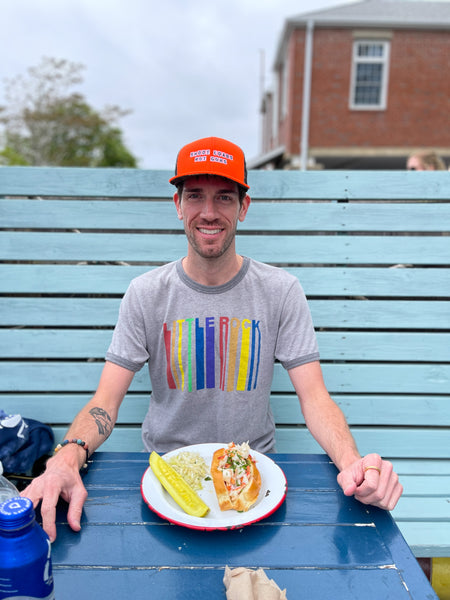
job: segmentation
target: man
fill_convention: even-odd
[[[109,435],[116,421],[119,408],[135,373],[148,362],[152,385],[152,396],[142,431],[145,449],[161,452],[195,443],[224,441],[241,443],[248,440],[254,449],[263,452],[274,451],[274,423],[269,401],[274,359],[278,359],[287,370],[297,393],[308,428],[339,469],[338,481],[346,495],[355,495],[361,502],[392,510],[403,491],[391,464],[375,454],[361,458],[343,415],[326,390],[322,376],[316,339],[306,300],[297,278],[282,270],[236,254],[235,239],[237,224],[245,219],[250,203],[244,154],[240,148],[227,140],[212,137],[195,141],[180,150],[177,159],[175,176],[169,181],[178,188],[173,197],[178,216],[183,222],[188,244],[187,256],[150,272],[132,281],[122,301],[119,316],[96,394],[75,418],[64,443],[47,463],[46,471],[23,492],[37,504],[40,500],[44,528],[52,540],[56,537],[55,506],[60,496],[69,503],[68,521],[73,530],[79,530],[82,508],[87,495],[79,473],[87,455],[93,453]]]

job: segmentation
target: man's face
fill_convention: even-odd
[[[177,192],[174,197],[179,219],[184,220],[184,227],[190,246],[195,253],[204,258],[217,258],[225,254],[228,250],[235,251],[234,241],[238,221],[243,221],[248,209],[250,199],[247,195],[240,205],[238,186],[235,182],[221,177],[203,175],[190,177],[185,180],[181,199]]]

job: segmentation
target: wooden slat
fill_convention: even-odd
[[[397,514],[395,518],[411,518],[415,515],[416,520],[431,519],[434,517],[437,519],[444,519],[450,522],[450,511],[448,505],[450,501],[450,475],[443,474],[423,475],[402,475],[402,484],[405,488],[405,499],[408,502],[402,502]],[[438,497],[441,502],[445,502],[447,509],[440,514],[436,514],[423,498],[427,498],[428,492],[430,497]],[[418,505],[420,501],[424,506],[423,511],[415,510],[413,507]]]
[[[66,425],[72,422],[75,416],[92,397],[91,393],[53,394],[41,394],[30,393],[26,394],[0,394],[0,406],[7,414],[15,414],[19,412],[23,417],[37,420],[54,425]],[[117,423],[140,427],[148,409],[150,398],[150,393],[143,394],[127,394],[122,404]]]
[[[450,197],[448,176],[443,172],[389,172],[389,178],[384,172],[374,171],[272,171],[250,170],[248,176],[251,197],[269,199],[317,199],[350,200],[354,199],[407,200],[413,198],[428,200],[440,199],[445,200]],[[159,198],[171,196],[175,189],[167,182],[174,172],[170,170],[101,169],[52,167],[3,167],[0,182],[0,195],[72,197],[86,197],[146,198],[150,197]]]
[[[126,169],[106,169],[42,167],[3,167],[0,182],[0,195],[11,196],[15,195],[22,196],[84,197],[147,198],[152,197],[157,198],[170,196],[174,192],[175,188],[167,182],[170,176],[170,171]]]
[[[421,329],[445,330],[450,328],[450,303],[442,301],[414,301],[338,300],[310,300],[309,304],[315,326],[319,329],[361,329],[368,330],[383,329],[407,330]],[[114,326],[117,320],[121,298],[72,298],[66,297],[58,298],[44,297],[0,297],[0,324],[12,326]],[[436,338],[438,344],[441,338]]]
[[[402,478],[402,484],[404,488],[404,492],[401,500],[397,508],[393,511],[392,515],[397,523],[408,521],[435,523],[442,522],[450,522],[450,513],[448,507],[450,499],[450,491],[447,496],[435,497],[409,497],[410,487],[409,489],[410,482]],[[428,482],[430,487],[436,484],[433,482]],[[438,482],[441,483],[441,477]]]
[[[0,218],[1,227],[8,228],[18,228],[64,230],[78,229],[109,230],[183,230],[182,222],[178,219],[173,201],[133,201],[109,200],[102,201],[86,200],[43,200],[39,199],[29,200],[17,199],[13,202],[0,199]]]
[[[10,330],[0,329],[0,358],[10,358],[26,356],[30,358],[45,358],[68,359],[78,358],[82,359],[95,358],[104,358],[112,337],[111,329],[104,330],[96,329],[14,329]]]
[[[131,261],[166,262],[177,259],[186,252],[186,240],[184,235],[160,234],[121,234],[118,238],[117,234],[96,233],[47,233],[5,232],[0,239],[3,247],[2,254],[5,260],[36,260],[38,256],[40,262],[48,261]]]
[[[406,426],[425,427],[436,426],[441,427],[450,426],[450,413],[447,398],[439,396],[415,395],[337,395],[333,398],[343,411],[349,424],[353,426]],[[76,414],[92,397],[90,393],[57,394],[29,393],[25,394],[0,394],[0,405],[5,412],[13,414],[19,410],[23,416],[53,424],[66,424],[71,422]],[[279,425],[304,425],[304,420],[297,395],[292,394],[272,395],[271,404],[275,421]],[[123,402],[119,414],[118,423],[140,426],[147,411],[151,394],[147,393],[128,393]],[[428,464],[413,466],[397,465],[400,473],[426,474],[441,473],[445,465],[440,466],[438,471],[433,471],[432,465]],[[450,476],[450,462],[446,472]]]
[[[350,231],[381,232],[439,232],[448,229],[450,221],[450,204],[410,203],[406,204],[354,203],[302,203],[297,201],[288,203],[270,202],[253,202],[244,222],[239,224],[239,231],[275,231],[280,232],[325,231],[346,232]],[[26,200],[18,199],[13,202],[0,199],[0,225],[5,228],[60,229],[131,230],[183,230],[182,222],[178,220],[173,201],[131,201],[111,200],[107,201],[83,200]]]
[[[64,326],[69,327],[78,326],[113,327],[117,321],[121,297],[113,298],[73,298],[67,297],[59,298],[45,297],[34,297],[16,298],[0,297],[0,325],[33,326]]]
[[[374,329],[422,329],[439,329],[444,330],[450,328],[450,302],[446,301],[386,300],[351,300],[343,301],[331,300],[310,300],[309,304],[315,326],[319,328],[333,328],[350,330],[354,328],[369,330]]]
[[[239,252],[261,261],[282,264],[320,263],[325,265],[334,264],[410,264],[444,265],[448,263],[448,238],[436,236],[409,237],[385,236],[319,236],[286,235],[281,242],[278,238],[268,235],[255,236],[242,234],[237,236],[237,247]],[[11,260],[68,261],[149,261],[165,262],[175,260],[186,253],[186,240],[184,235],[168,234],[148,235],[121,234],[119,241],[116,234],[100,233],[46,233],[4,232],[1,239],[3,260]]]
[[[53,265],[25,264],[0,264],[0,292],[5,294],[14,293],[22,294],[33,293],[58,294],[114,294],[123,295],[132,279],[154,268],[148,265],[138,266],[116,265],[67,265],[63,264]]]
[[[289,171],[249,171],[250,195],[255,198],[310,199],[326,199],[344,200],[363,199],[368,200],[375,199],[384,200],[433,199],[449,200],[450,196],[450,182],[443,172],[437,177],[435,172],[431,178],[417,176],[419,172],[390,172],[387,179],[386,173],[373,171],[314,172],[310,171],[303,172]]]
[[[398,364],[359,364],[355,363],[347,364],[325,364],[323,366],[325,383],[330,392],[336,391],[342,393],[355,392],[378,393],[403,393],[448,394],[450,379],[450,365],[414,365],[414,367]],[[288,377],[286,373],[282,373],[283,377]],[[275,376],[280,372],[275,371]]]
[[[450,408],[448,398],[440,396],[418,395],[369,394],[365,395],[357,394],[333,394],[333,398],[343,412],[349,425],[420,426],[437,426],[441,427],[450,426]],[[272,395],[271,402],[272,409],[276,423],[281,425],[304,424],[304,420],[297,395],[289,394]]]
[[[377,451],[387,458],[394,457],[410,457],[415,458],[421,456],[428,458],[445,457],[450,459],[450,433],[443,431],[432,431],[428,429],[421,429],[393,428],[388,430],[373,428],[352,428],[352,432],[358,445],[359,450],[364,454]],[[277,452],[286,453],[313,453],[322,452],[320,447],[306,428],[276,429],[276,440]],[[140,428],[123,426],[116,426],[111,436],[102,446],[102,450],[127,451],[143,451]],[[56,443],[63,439],[67,429],[66,427],[54,427]]]
[[[307,231],[318,232],[322,231],[343,233],[344,232],[383,232],[408,232],[417,231],[422,233],[448,231],[450,220],[450,204],[446,203],[439,204],[413,203],[403,204],[357,203],[302,203],[297,201],[289,203],[260,203],[256,202],[250,205],[245,221],[239,225],[239,231]]]
[[[331,296],[404,297],[450,297],[449,282],[443,275],[442,268],[392,268],[311,266],[303,268],[287,267],[286,269],[298,278],[308,296]],[[138,266],[124,265],[80,265],[0,264],[0,293],[25,294],[29,293],[62,294],[116,294],[123,295],[132,279],[154,268],[146,264]]]
[[[351,430],[360,452],[364,455],[372,452],[376,452],[387,458],[393,457],[432,458],[450,458],[450,431],[445,429],[411,428],[400,428],[352,427]],[[278,428],[276,434],[276,446],[278,452],[298,452],[313,453],[320,452],[320,447],[307,430],[296,428]]]
[[[412,361],[424,362],[450,362],[450,334],[427,333],[373,332],[368,331],[360,332],[345,331],[347,332],[318,332],[317,336],[321,358],[325,360],[389,361],[406,362]]]
[[[323,363],[324,380],[330,393],[345,393],[448,394],[450,383],[450,365],[417,364],[413,367],[400,364],[365,363],[333,364]],[[0,379],[4,391],[26,392],[31,391],[60,391],[89,392],[96,389],[103,364],[103,362],[76,362],[58,361],[54,362],[16,361],[0,362]],[[292,384],[286,371],[277,363],[274,373],[273,391],[288,392],[292,391]],[[137,391],[147,391],[150,387],[147,369],[143,368],[140,372],[136,374],[130,389]]]
[[[154,597],[170,600],[185,598],[191,600],[203,590],[206,596],[219,598],[225,595],[223,581],[224,568],[178,568],[108,569],[100,567],[79,568],[77,567],[54,567],[55,588],[62,591],[59,595],[59,600],[71,600],[76,595],[87,597],[91,589],[100,589],[103,596],[109,600],[121,600],[129,594],[129,590],[133,589],[133,600],[147,600],[150,585]],[[385,588],[383,600],[410,600],[414,597],[407,591],[404,581],[410,578],[395,565],[391,570],[365,569],[363,573],[360,568],[349,567],[345,570],[332,568],[320,569],[313,568],[303,569],[300,574],[297,569],[263,567],[268,579],[275,581],[280,589],[295,590],[301,587],[303,596],[310,599],[315,595],[319,598],[330,597],[328,590],[332,590],[331,594],[336,598],[361,598],[363,594],[366,600],[380,600],[376,590]],[[429,584],[424,582],[422,576],[417,584],[409,584],[414,590],[429,589]],[[436,600],[436,595],[429,595],[430,600]],[[124,537],[131,538],[124,529]],[[353,597],[347,592],[351,586]],[[255,560],[250,564],[261,564]],[[108,501],[108,512],[111,505]],[[134,544],[140,544],[133,539]],[[324,545],[329,545],[325,540]]]
[[[322,360],[394,361],[398,362],[423,361],[432,362],[450,362],[450,333],[443,333],[355,332],[319,332],[317,336]],[[111,341],[112,331],[108,329],[0,329],[0,358],[18,358],[25,356],[32,358],[103,358]]]
[[[441,460],[418,459],[413,460],[409,459],[396,459],[391,462],[393,462],[394,468],[399,475],[424,475],[430,477],[444,475],[450,475],[450,460],[440,459]],[[423,491],[423,492],[432,494],[432,487],[427,488],[429,489]]]
[[[416,557],[449,557],[450,523],[446,522],[433,523],[427,522],[398,522],[399,529]]]

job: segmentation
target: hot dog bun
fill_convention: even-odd
[[[240,511],[247,511],[257,500],[261,486],[261,476],[251,455],[248,444],[237,445],[230,443],[227,448],[218,449],[213,455],[211,466],[211,474],[219,506],[222,511],[233,509]]]

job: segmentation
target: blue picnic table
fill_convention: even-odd
[[[360,503],[343,495],[336,481],[336,469],[327,456],[312,454],[275,454],[269,455],[284,472],[289,484],[285,501],[273,514],[248,526],[227,530],[202,531],[173,524],[154,513],[142,497],[140,483],[148,465],[148,453],[97,452],[93,457],[92,464],[84,479],[89,494],[82,521],[82,532],[74,533],[67,524],[65,503],[61,502],[57,512],[57,537],[52,550],[56,597],[60,600],[79,598],[92,598],[112,600],[160,598],[166,600],[187,600],[201,598],[226,599],[223,581],[225,565],[231,567],[263,568],[281,589],[286,589],[288,600],[302,599],[409,600],[438,599],[389,513]]]

